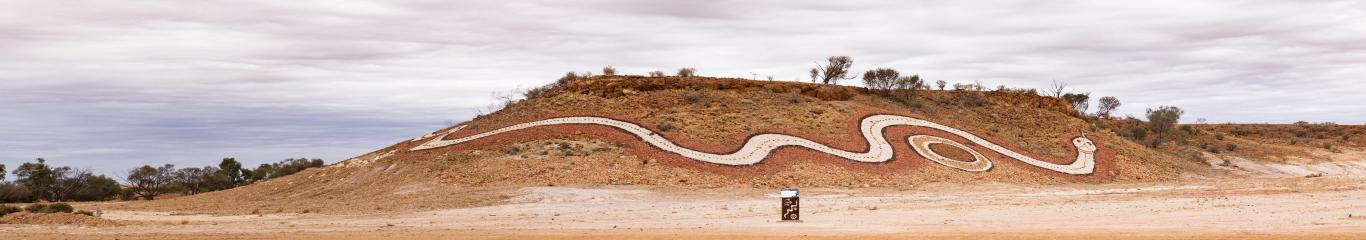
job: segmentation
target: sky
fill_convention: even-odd
[[[598,71],[608,64],[629,75],[694,66],[702,76],[806,80],[806,71],[827,56],[844,55],[854,58],[853,73],[884,66],[934,80],[1043,89],[1056,80],[1095,97],[1115,96],[1124,103],[1116,112],[1141,117],[1145,108],[1171,104],[1186,110],[1182,122],[1290,123],[1296,121],[1366,124],[1366,5],[1358,1],[720,1],[94,1],[0,0],[0,99],[0,163],[10,168],[35,158],[122,178],[133,166],[168,163],[183,167],[213,165],[226,156],[253,165],[296,157],[321,158],[332,164],[490,111],[495,96],[549,83],[567,71]],[[854,79],[840,84],[859,85]]]

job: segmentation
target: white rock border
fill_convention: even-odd
[[[445,140],[445,136],[464,128],[463,125],[446,132],[439,137],[408,150],[417,151],[450,146],[503,133],[536,127],[571,124],[593,124],[613,127],[635,135],[659,149],[699,161],[727,165],[749,165],[758,163],[768,157],[773,150],[786,146],[799,146],[858,162],[876,163],[890,161],[893,156],[893,149],[890,142],[884,138],[882,130],[888,127],[899,126],[911,126],[931,128],[949,133],[963,138],[968,141],[1027,164],[1054,171],[1075,175],[1090,174],[1095,170],[1095,153],[1097,149],[1093,142],[1083,136],[1071,140],[1077,151],[1077,156],[1071,164],[1055,164],[1035,159],[1010,150],[964,131],[921,119],[895,115],[871,115],[861,119],[860,130],[869,147],[867,152],[852,152],[838,149],[806,139],[782,134],[761,134],[753,136],[736,152],[721,154],[704,152],[682,147],[644,127],[633,123],[602,117],[568,117],[554,118],[518,124],[457,139]],[[976,157],[981,156],[977,161],[986,161],[986,167],[962,168],[946,164],[939,159],[931,158],[935,162],[966,171],[985,171],[991,168],[989,159],[959,143],[939,137],[934,143],[949,143],[956,147],[966,149]],[[925,150],[920,151],[929,151],[926,143]]]

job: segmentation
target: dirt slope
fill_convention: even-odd
[[[350,212],[435,209],[483,204],[505,198],[498,193],[499,188],[576,185],[642,185],[683,187],[913,187],[929,183],[991,183],[1053,184],[1083,182],[1163,181],[1192,176],[1218,176],[1205,161],[1180,152],[1154,151],[1071,114],[1072,109],[1062,101],[1019,91],[920,91],[911,104],[899,103],[859,88],[790,82],[768,82],[739,79],[611,76],[575,80],[553,86],[531,98],[416,141],[406,141],[324,168],[235,189],[134,205],[156,209],[243,213],[252,212]],[[874,114],[890,114],[923,119],[966,131],[1009,149],[1054,164],[1068,164],[1077,153],[1069,139],[1083,135],[1096,143],[1096,169],[1093,174],[1069,175],[1028,165],[974,144],[966,144],[996,165],[986,172],[968,172],[936,164],[914,153],[904,136],[927,133],[963,143],[967,140],[931,129],[896,126],[885,131],[897,155],[886,163],[860,163],[799,147],[779,148],[760,164],[731,166],[694,161],[643,143],[640,138],[610,127],[588,125],[547,127],[516,131],[457,145],[421,151],[409,150],[460,126],[464,126],[443,139],[453,139],[530,121],[569,116],[600,116],[635,123],[685,147],[710,152],[732,152],[758,133],[777,133],[800,137],[852,152],[868,148],[858,130],[859,119]],[[950,159],[971,159],[970,152],[940,145],[932,149]]]

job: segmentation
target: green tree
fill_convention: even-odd
[[[1117,98],[1109,96],[1099,98],[1098,100],[1099,106],[1098,110],[1097,115],[1106,118],[1111,118],[1111,112],[1121,106],[1121,102]]]
[[[46,160],[42,158],[36,158],[37,163],[24,163],[13,171],[14,175],[18,178],[15,181],[33,193],[31,194],[38,198],[51,200],[51,190],[56,181],[53,175],[53,170],[45,162]]]
[[[1174,129],[1181,116],[1184,112],[1180,108],[1173,106],[1160,106],[1158,109],[1146,109],[1147,114],[1149,129],[1158,134],[1151,147],[1157,147],[1172,129]]]
[[[111,199],[119,195],[121,191],[120,185],[113,179],[103,175],[91,176],[89,172],[83,172],[84,185],[82,185],[69,195],[69,200],[82,201],[103,201]]]
[[[900,73],[894,69],[882,68],[876,68],[878,69],[869,70],[865,72],[862,79],[866,87],[883,95],[888,95],[892,89],[896,86],[897,82],[900,77]]]
[[[130,187],[135,195],[146,200],[154,200],[155,197],[165,192],[174,180],[173,172],[174,172],[174,165],[168,164],[161,167],[153,167],[146,165],[130,170],[129,174],[127,178],[128,182],[134,186]]]
[[[1072,106],[1073,106],[1074,110],[1079,114],[1085,115],[1089,108],[1089,92],[1087,93],[1069,93],[1063,94],[1061,98]]]
[[[240,162],[239,162],[233,158],[223,158],[219,165],[219,171],[230,179],[233,185],[238,185],[244,183],[246,179],[243,176],[244,173]]]
[[[6,176],[6,168],[4,164],[0,164],[0,182],[2,182],[5,180]]]

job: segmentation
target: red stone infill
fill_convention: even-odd
[[[894,157],[887,162],[875,163],[857,162],[801,147],[782,147],[775,150],[765,160],[753,165],[725,165],[693,160],[674,153],[661,150],[643,141],[634,135],[609,126],[586,124],[568,124],[564,125],[542,126],[498,134],[455,145],[432,149],[408,152],[414,147],[433,138],[403,142],[380,151],[399,150],[393,158],[406,159],[422,156],[430,156],[435,152],[447,152],[486,149],[538,139],[597,139],[625,146],[641,159],[653,159],[663,164],[734,177],[778,172],[802,160],[832,163],[845,169],[879,174],[912,172],[922,168],[948,168],[917,155],[905,139],[912,135],[930,135],[946,138],[963,144],[991,159],[995,168],[1004,167],[1027,169],[1045,176],[1052,176],[1071,181],[1111,180],[1118,174],[1113,162],[1114,154],[1103,144],[1096,142],[1095,169],[1091,174],[1072,175],[1029,165],[981,146],[955,135],[928,128],[909,126],[897,126],[884,129],[884,135],[894,148]],[[690,139],[673,132],[659,131],[656,122],[591,113],[568,112],[504,120],[492,126],[486,122],[480,122],[477,127],[467,128],[445,136],[444,139],[455,139],[521,123],[560,117],[591,116],[610,118],[635,123],[648,128],[680,146],[704,152],[725,153],[737,151],[750,136],[767,133],[783,134],[809,139],[835,148],[856,152],[865,152],[868,147],[859,130],[860,120],[866,116],[880,114],[903,115],[874,108],[869,108],[847,114],[851,118],[843,123],[848,133],[846,139],[837,139],[810,133],[785,129],[761,129],[751,134],[734,136],[719,142]],[[1043,156],[1025,151],[987,134],[972,130],[960,129],[1011,150],[1044,161],[1057,164],[1067,164],[1074,161],[1077,151],[1070,141],[1081,135],[1084,130],[1059,133],[1057,144],[1066,151],[1062,158]],[[911,116],[939,123],[931,116]],[[437,131],[439,137],[450,128]],[[983,172],[963,172],[963,174],[979,174]]]

